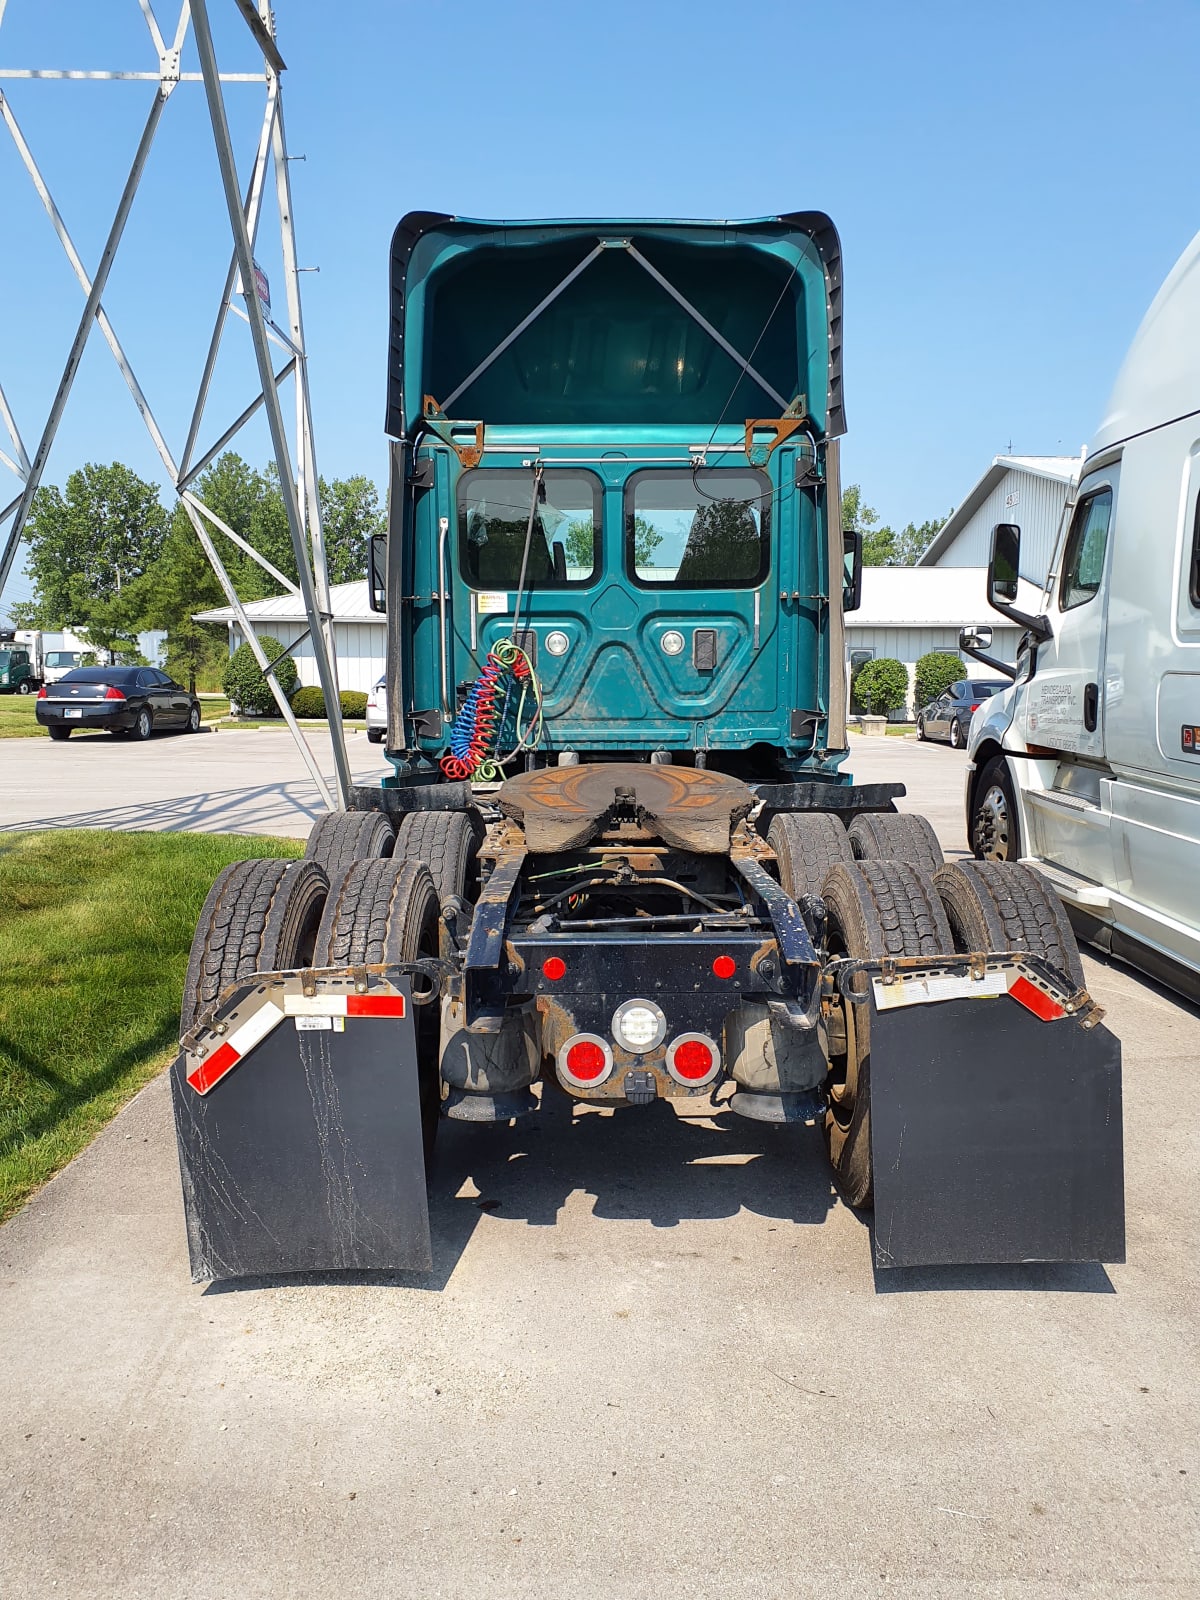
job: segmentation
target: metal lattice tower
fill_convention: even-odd
[[[137,0],[157,61],[152,70],[100,71],[0,67],[0,80],[144,81],[154,85],[152,103],[94,272],[87,270],[7,96],[0,88],[0,115],[86,298],[50,408],[33,451],[29,452],[0,380],[0,418],[12,451],[0,450],[0,461],[20,482],[20,493],[0,510],[0,596],[16,560],[27,520],[92,330],[98,328],[144,421],[157,454],[327,806],[346,806],[351,783],[340,712],[330,599],[320,507],[282,96],[283,59],[276,44],[274,18],[265,0],[232,0],[262,58],[260,73],[221,72],[217,59],[206,0],[183,0],[173,36],[163,34],[151,0]],[[177,455],[168,443],[102,301],[163,114],[180,85],[202,84],[233,247],[185,442]],[[298,725],[211,536],[215,528],[305,604],[316,666],[327,709],[335,772],[332,792]],[[261,408],[268,427],[300,583],[290,580],[204,504],[192,487],[195,480]],[[231,313],[247,325],[257,367],[260,392],[210,445],[199,447],[220,346]],[[262,84],[263,113],[247,189],[241,193],[223,92],[227,83]],[[254,251],[272,182],[286,288],[287,329],[275,324],[255,267]],[[294,383],[295,417],[290,440],[280,390],[290,380]],[[180,71],[189,28],[199,57],[200,73]],[[0,0],[0,30],[10,1]],[[275,368],[272,345],[282,364]]]

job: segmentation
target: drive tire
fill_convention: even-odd
[[[305,848],[305,859],[314,860],[322,864],[332,880],[357,860],[389,858],[392,854],[395,842],[395,830],[391,818],[381,811],[328,812],[318,819],[311,832]]]
[[[1063,904],[1034,870],[1012,863],[967,861],[944,865],[932,880],[945,909],[958,951],[1024,951],[1044,958],[1067,976],[1075,990],[1085,987],[1083,967],[1075,937]]]
[[[63,727],[48,726],[47,730],[51,739],[57,741],[65,741],[69,738],[73,730]]]
[[[146,708],[142,708],[137,714],[133,725],[128,731],[128,737],[139,742],[145,742],[151,738],[153,730],[153,721],[150,713]]]
[[[949,733],[949,743],[952,749],[958,750],[962,748],[966,742],[960,720],[956,717],[951,721]]]
[[[404,860],[424,862],[429,869],[440,903],[453,896],[473,902],[478,894],[478,857],[479,835],[472,814],[464,812],[418,812],[406,814],[396,833],[395,856]]]
[[[770,847],[775,852],[781,886],[794,900],[807,893],[818,894],[825,876],[831,867],[854,861],[853,852],[845,827],[837,817],[827,813],[780,813],[772,819],[767,836]]]
[[[1007,763],[1003,756],[995,756],[984,768],[974,789],[970,827],[970,843],[975,859],[1006,863],[1017,863],[1021,853],[1020,829],[1013,786]]]
[[[820,888],[826,907],[826,947],[828,956],[856,959],[915,956],[938,958],[954,953],[952,931],[931,877],[902,862],[862,861],[832,868]],[[850,1207],[868,1209],[874,1201],[870,1138],[870,1003],[859,1004],[839,995],[829,1022],[830,1047],[824,1134],[836,1188]]]
[[[325,872],[315,863],[267,858],[231,863],[218,875],[201,911],[191,949],[184,986],[180,1032],[188,1032],[201,1013],[213,1006],[223,989],[260,971],[288,970],[310,965],[329,886]]]
[[[317,934],[314,962],[316,966],[346,966],[410,962],[422,957],[435,959],[439,956],[440,922],[438,895],[428,868],[423,862],[399,859],[367,859],[356,861],[331,881],[329,895]],[[431,1155],[439,1123],[441,1086],[439,1064],[440,1006],[434,1001],[413,1006],[423,1138],[427,1160]],[[419,978],[412,987],[422,988]]]
[[[855,859],[862,861],[898,861],[927,872],[936,871],[944,862],[943,852],[932,826],[925,817],[918,814],[890,812],[870,813],[863,812],[854,818],[847,832]]]

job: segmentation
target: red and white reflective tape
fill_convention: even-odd
[[[200,1095],[205,1095],[285,1019],[367,1017],[402,1018],[407,1014],[404,995],[392,992],[319,994],[311,996],[286,992],[281,995],[263,994],[258,1007],[240,1020],[218,1046],[196,1064],[187,1075],[187,1082]]]
[[[1015,967],[988,969],[978,978],[962,974],[941,974],[905,973],[889,983],[878,977],[872,980],[876,1007],[880,1011],[953,999],[984,999],[1008,995],[1043,1021],[1056,1020],[1067,1014],[1066,1006]]]

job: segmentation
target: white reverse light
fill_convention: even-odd
[[[634,1053],[647,1053],[661,1044],[666,1034],[666,1019],[660,1008],[651,1001],[638,999],[625,1002],[614,1013],[612,1024],[614,1036],[628,1050]]]
[[[683,651],[685,643],[682,633],[676,630],[669,630],[662,635],[660,643],[662,650],[670,656],[678,655]]]
[[[564,655],[569,647],[569,638],[564,632],[556,630],[549,633],[545,640],[545,648],[549,654],[556,657]]]

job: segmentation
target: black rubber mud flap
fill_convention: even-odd
[[[404,1016],[284,1017],[203,1095],[187,1081],[184,1054],[171,1067],[171,1082],[193,1282],[342,1269],[429,1269],[432,1265],[415,1039],[409,981],[403,978]]]
[[[870,1106],[875,1205],[876,1266],[1042,1262],[1124,1262],[1125,1256],[1120,1042],[1100,1024],[1087,1029],[1072,1016],[1044,1022],[1007,995],[988,999],[953,999],[880,1012],[871,1004]]]

